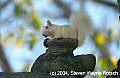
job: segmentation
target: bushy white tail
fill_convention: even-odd
[[[77,11],[71,14],[70,18],[70,22],[72,26],[73,26],[77,29],[78,33],[78,38],[79,42],[78,43],[78,47],[82,45],[84,43],[85,39],[86,36],[92,34],[92,29],[90,23],[90,22],[87,17],[84,13],[84,12],[80,10],[81,11]]]

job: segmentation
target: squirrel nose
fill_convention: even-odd
[[[43,34],[41,34],[45,37],[47,37],[47,35]]]

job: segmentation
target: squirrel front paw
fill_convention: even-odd
[[[46,38],[43,43],[46,48],[48,47],[48,44],[50,40],[49,38]]]

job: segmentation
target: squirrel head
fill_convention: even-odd
[[[43,26],[42,35],[45,37],[52,37],[50,38],[54,37],[54,31],[53,27],[54,27],[49,19],[48,21],[47,19],[47,23],[46,26]]]

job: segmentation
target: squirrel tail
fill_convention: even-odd
[[[77,11],[71,14],[70,19],[70,21],[71,25],[75,27],[76,28],[78,33],[77,32],[78,36],[77,34],[78,38],[77,36],[78,40],[78,47],[79,47],[84,43],[85,39],[86,36],[92,34],[92,29],[90,23],[90,22],[87,17],[82,10],[78,10],[80,11]]]

